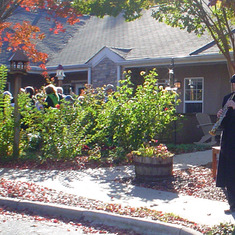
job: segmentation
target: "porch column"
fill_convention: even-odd
[[[88,85],[91,85],[91,68],[88,68]]]
[[[121,67],[119,64],[117,67],[117,86],[121,85],[120,84],[119,82],[121,78]]]

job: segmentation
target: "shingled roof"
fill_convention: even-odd
[[[47,66],[56,66],[63,63],[63,66],[76,65],[84,65],[97,53],[104,47],[107,47],[114,52],[127,61],[161,58],[182,57],[193,56],[193,52],[197,51],[201,54],[213,54],[219,52],[217,47],[213,44],[208,47],[204,47],[212,40],[206,36],[198,37],[193,33],[189,33],[178,28],[173,28],[157,21],[151,17],[151,10],[145,11],[140,19],[130,22],[126,22],[122,16],[114,17],[106,16],[101,19],[94,16],[85,16],[81,17],[81,22],[73,26],[65,24],[66,33],[53,34],[49,29],[54,26],[52,21],[47,21],[45,18],[46,11],[40,11],[33,13],[27,12],[20,8],[15,13],[9,20],[13,22],[18,22],[21,20],[29,20],[32,24],[40,27],[42,32],[46,33],[46,38],[41,42],[37,44],[37,48],[42,51],[48,53],[49,57]],[[3,50],[0,56],[0,62],[5,64],[11,55]]]
[[[53,65],[61,63],[65,65],[74,64],[84,64],[96,53],[103,47],[109,47],[126,60],[134,60],[155,58],[170,57],[189,56],[191,52],[195,51],[211,41],[207,36],[199,37],[192,33],[190,34],[184,30],[180,30],[179,28],[174,28],[158,22],[151,17],[151,11],[145,11],[142,18],[131,22],[126,22],[120,14],[117,18],[107,16],[102,19],[92,16],[87,20],[85,25],[81,26],[79,30],[75,33],[66,46],[56,55],[51,58],[48,65]],[[215,45],[213,48],[210,48],[210,53],[218,53],[218,49]]]

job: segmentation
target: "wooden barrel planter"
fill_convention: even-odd
[[[173,175],[172,171],[173,169],[173,157],[159,158],[144,157],[135,155],[133,158],[133,161],[135,166],[135,170],[136,178],[139,179],[147,181],[154,181],[160,179],[169,177]]]

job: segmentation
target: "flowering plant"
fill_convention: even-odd
[[[148,143],[149,144],[142,144],[144,145],[137,150],[136,151],[132,151],[132,154],[135,155],[146,157],[159,158],[163,158],[172,157],[174,154],[170,152],[167,148],[167,146],[161,143],[156,145],[156,143],[159,141],[155,140],[153,140]],[[152,145],[152,143],[155,143],[155,145]]]

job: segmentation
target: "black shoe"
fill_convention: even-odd
[[[225,215],[226,214],[231,214],[235,212],[235,208],[234,207],[226,210],[224,210]]]

